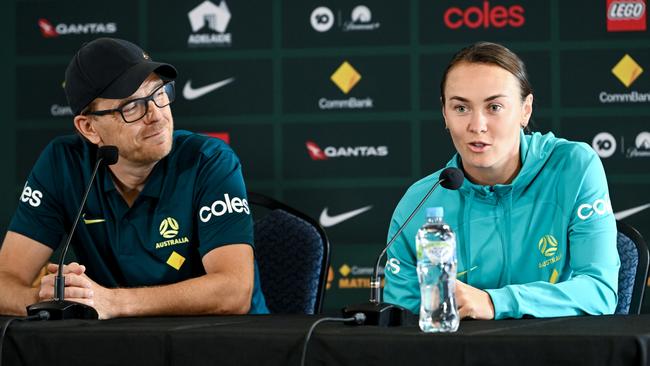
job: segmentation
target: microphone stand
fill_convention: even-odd
[[[55,276],[54,289],[54,298],[48,301],[44,301],[27,306],[27,316],[36,315],[43,311],[48,312],[50,320],[75,319],[98,319],[98,313],[94,308],[85,304],[67,300],[64,299],[65,285],[65,277],[63,274],[63,264],[74,232],[82,214],[84,206],[98,170],[105,158],[107,166],[113,164],[117,161],[117,148],[113,146],[103,146],[98,149],[97,160],[88,185],[83,196],[82,201],[73,224],[70,234],[64,237],[65,243],[61,254],[59,258],[57,275]]]

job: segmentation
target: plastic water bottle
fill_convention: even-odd
[[[457,330],[459,325],[459,317],[455,297],[456,263],[456,244],[455,235],[448,225],[443,221],[443,207],[433,207],[426,210],[426,221],[416,234],[417,264],[417,271],[421,294],[421,302],[419,318],[419,327],[424,332],[453,332]]]

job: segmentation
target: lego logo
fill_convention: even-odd
[[[250,214],[250,212],[247,200],[236,197],[230,198],[229,194],[224,194],[224,200],[216,200],[209,206],[204,206],[199,209],[199,216],[200,220],[205,223],[209,221],[213,216],[218,217],[228,213],[228,214],[235,213],[243,213]]]
[[[607,15],[609,20],[638,20],[644,15],[645,11],[645,4],[640,1],[617,1],[610,4]]]

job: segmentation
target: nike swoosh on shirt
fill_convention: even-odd
[[[324,208],[320,216],[319,221],[322,227],[330,227],[338,224],[350,219],[367,211],[373,207],[371,206],[367,206],[340,214],[332,216],[328,216],[328,207]]]
[[[617,220],[621,220],[628,217],[633,215],[648,208],[650,208],[650,203],[646,204],[614,213],[614,215]]]
[[[225,86],[229,84],[236,79],[232,77],[220,81],[197,88],[192,88],[191,84],[191,80],[188,80],[184,86],[183,91],[183,96],[188,100],[193,100],[201,97],[209,93]]]
[[[82,216],[83,218],[84,224],[92,224],[101,223],[107,221],[104,219],[86,219],[85,216],[85,212]]]

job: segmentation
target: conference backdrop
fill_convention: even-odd
[[[501,42],[517,52],[526,62],[535,92],[533,129],[588,143],[601,158],[607,172],[613,211],[650,239],[650,55],[646,0],[407,0],[317,0],[187,0],[39,1],[2,2],[3,58],[4,81],[2,90],[3,120],[0,148],[3,176],[0,224],[5,230],[18,200],[29,195],[23,191],[28,172],[43,147],[54,136],[72,133],[72,116],[62,89],[65,65],[82,43],[101,36],[120,37],[140,44],[153,59],[173,63],[178,68],[177,99],[173,106],[176,127],[208,134],[228,142],[241,158],[248,188],[288,203],[321,221],[330,238],[332,254],[325,308],[331,310],[367,299],[370,269],[386,240],[388,221],[397,202],[412,182],[443,167],[454,151],[440,114],[439,89],[441,74],[454,51],[478,40]],[[596,203],[585,208],[584,214],[609,208]]]

